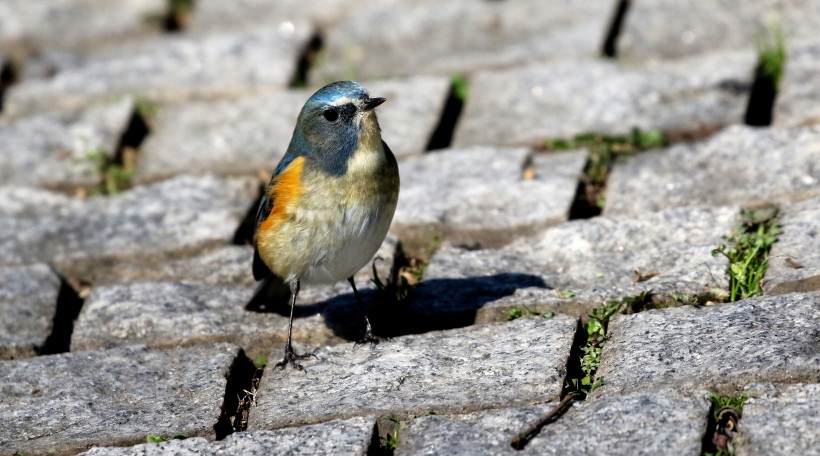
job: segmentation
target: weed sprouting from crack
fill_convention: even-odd
[[[726,243],[717,246],[712,252],[713,256],[722,255],[727,258],[729,265],[727,272],[729,279],[729,295],[728,300],[731,302],[756,296],[762,294],[762,281],[768,266],[768,255],[771,247],[777,239],[780,229],[777,219],[777,208],[767,208],[757,210],[741,209],[740,221],[732,236],[726,239]]]
[[[605,200],[604,191],[611,168],[617,156],[629,155],[646,149],[662,147],[666,145],[668,141],[659,130],[652,130],[642,131],[638,129],[633,129],[630,135],[606,135],[589,133],[578,135],[571,139],[554,139],[546,141],[542,146],[547,150],[568,150],[582,148],[586,148],[589,153],[588,163],[581,178],[583,190],[576,198],[584,200],[583,205],[591,208],[595,208],[599,211],[604,206]]]
[[[514,320],[524,317],[530,317],[553,318],[555,314],[551,311],[541,312],[534,311],[526,306],[522,305],[523,310],[520,308],[513,308],[509,309],[506,313],[508,322]]]
[[[85,159],[93,164],[95,171],[99,177],[101,183],[86,190],[93,195],[115,195],[130,187],[132,178],[134,173],[133,166],[128,164],[134,160],[127,160],[125,164],[118,164],[114,158],[104,149],[95,149],[85,153]]]

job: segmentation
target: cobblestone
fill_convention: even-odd
[[[737,455],[800,454],[810,454],[820,448],[820,436],[816,431],[820,426],[820,417],[817,412],[820,402],[820,384],[780,384],[766,383],[747,386],[745,393],[751,397],[744,406],[741,421],[742,441],[737,450]]]
[[[57,309],[57,300],[60,287],[60,280],[46,265],[36,264],[27,266],[0,267],[0,360],[23,358],[35,355],[44,347],[53,327],[53,320]]]
[[[229,370],[239,351],[235,346],[223,344],[165,351],[153,351],[138,347],[129,347],[115,350],[54,355],[25,360],[0,363],[0,377],[3,381],[0,403],[0,418],[4,424],[0,432],[0,450],[7,455],[16,452],[28,454],[66,454],[75,453],[93,445],[126,445],[144,442],[147,435],[161,435],[167,437],[177,434],[213,438],[215,426],[219,420]]]
[[[820,291],[820,230],[820,197],[782,207],[778,218],[782,231],[777,241],[771,248],[766,275],[763,282],[763,289],[768,294],[778,294],[794,292]]]
[[[695,57],[678,61],[632,65],[603,61],[575,61],[522,67],[502,71],[477,73],[470,80],[470,93],[453,139],[454,146],[498,144],[511,145],[542,145],[550,138],[569,138],[582,133],[627,134],[633,129],[658,129],[673,135],[700,135],[743,120],[755,62],[752,52],[730,52]]]
[[[606,214],[637,214],[671,207],[709,205],[713,206],[730,205],[756,206],[768,203],[780,204],[820,195],[820,169],[817,165],[820,152],[820,130],[813,128],[779,129],[758,129],[742,126],[733,126],[702,142],[680,144],[665,150],[657,150],[631,157],[615,164],[607,185]]]
[[[304,360],[305,373],[271,369],[266,371],[260,384],[256,407],[251,412],[249,429],[276,428],[313,423],[333,419],[376,414],[401,416],[431,412],[440,413],[500,406],[522,405],[536,401],[547,401],[556,399],[561,390],[568,356],[577,323],[573,317],[557,317],[549,320],[525,319],[509,323],[401,337],[370,347],[351,344],[320,348],[314,352],[317,358]],[[479,359],[482,367],[475,368]]]

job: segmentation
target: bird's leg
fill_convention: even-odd
[[[351,285],[353,289],[355,297],[362,313],[364,317],[365,325],[365,333],[363,338],[356,343],[364,343],[369,342],[374,344],[380,342],[382,339],[374,334],[372,328],[371,324],[368,318],[366,309],[359,293],[355,284],[354,277],[349,277],[348,281]]]
[[[304,370],[303,366],[295,361],[298,359],[303,359],[310,356],[316,356],[312,354],[297,355],[293,352],[292,343],[292,331],[295,303],[300,287],[300,281],[296,280],[290,284],[291,296],[291,309],[288,330],[288,336],[284,351],[284,356],[282,360],[275,365],[275,368],[284,368],[287,364],[291,364],[295,368],[299,370]]]

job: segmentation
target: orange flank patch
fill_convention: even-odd
[[[274,228],[290,216],[292,206],[299,198],[303,192],[302,173],[304,161],[304,157],[298,157],[282,172],[274,178],[272,185],[268,188],[268,198],[273,202],[273,206],[268,216],[260,225],[259,230],[263,232]]]

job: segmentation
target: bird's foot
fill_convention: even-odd
[[[371,346],[376,345],[381,342],[389,341],[389,338],[378,336],[374,334],[371,328],[368,328],[365,333],[363,337],[356,342],[356,345],[365,344],[369,343]]]
[[[317,356],[313,353],[307,353],[300,355],[294,353],[292,348],[289,344],[285,349],[285,353],[283,359],[279,362],[275,364],[274,368],[284,369],[289,363],[293,368],[301,371],[305,371],[304,367],[299,363],[298,364],[297,360],[305,359],[311,357],[311,356],[317,358]]]

